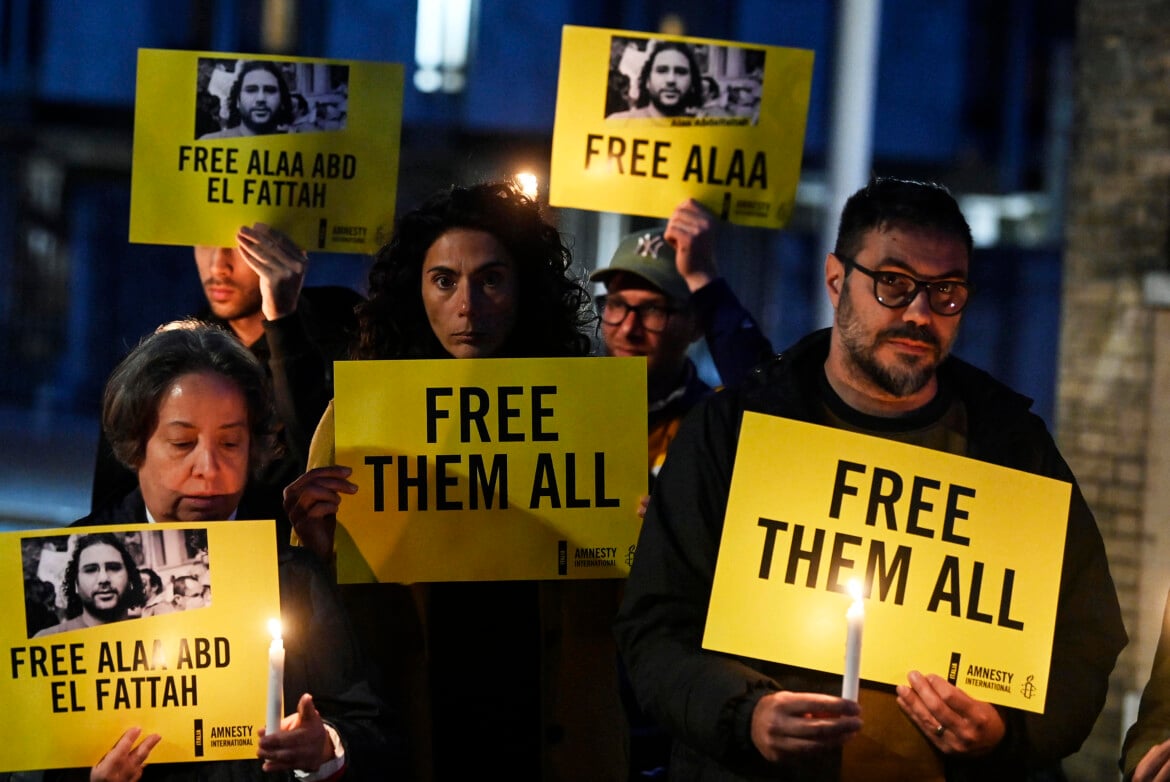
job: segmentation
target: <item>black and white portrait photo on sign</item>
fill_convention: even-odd
[[[26,627],[29,638],[208,606],[211,600],[211,582],[206,529],[163,529],[85,532],[21,538]]]
[[[211,140],[275,134],[345,130],[348,109],[349,66],[316,62],[199,58],[197,67],[194,135],[197,140]]]
[[[756,124],[762,95],[765,51],[758,49],[612,35],[607,77],[606,100],[604,110],[606,119],[734,118],[737,124]]]

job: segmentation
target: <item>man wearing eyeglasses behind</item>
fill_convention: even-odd
[[[649,465],[652,476],[657,473],[684,413],[713,391],[700,377],[687,352],[693,342],[703,336],[724,385],[741,382],[751,368],[771,355],[771,344],[723,278],[718,276],[714,255],[714,229],[718,218],[696,201],[689,199],[675,209],[665,228],[634,233],[623,238],[608,265],[592,273],[589,279],[606,285],[606,294],[598,298],[602,337],[609,356],[646,356],[649,406]]]
[[[645,356],[647,364],[649,471],[653,482],[684,415],[714,390],[700,378],[687,349],[703,335],[722,382],[729,385],[743,381],[751,368],[772,354],[772,346],[723,278],[718,276],[714,255],[714,231],[718,219],[698,202],[688,198],[674,210],[665,228],[636,232],[623,238],[608,265],[592,273],[590,279],[606,285],[606,292],[597,301],[606,353],[613,356]],[[633,707],[627,715],[630,725],[630,776],[651,775],[669,759],[669,736]],[[624,683],[623,701],[632,702],[632,695]],[[644,497],[638,513],[644,514],[649,497]]]
[[[1021,780],[1038,769],[1059,775],[1060,759],[1078,750],[1105,702],[1109,675],[1126,638],[1101,536],[1071,472],[1039,418],[1029,412],[1030,401],[949,354],[969,297],[970,230],[953,197],[941,186],[894,179],[875,179],[846,202],[835,249],[825,260],[825,287],[836,312],[833,327],[810,335],[760,369],[741,387],[712,396],[688,417],[671,448],[647,513],[615,630],[640,705],[674,733],[671,778],[842,780]],[[839,698],[841,677],[707,651],[701,643],[742,413],[747,410],[839,427],[968,456],[1073,483],[1046,709],[1043,715],[990,705],[957,689],[936,672],[911,672],[898,688],[863,684],[858,701]]]

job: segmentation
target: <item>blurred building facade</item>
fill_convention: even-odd
[[[407,209],[437,187],[531,170],[546,184],[562,24],[578,24],[653,32],[665,24],[691,35],[812,49],[817,54],[797,215],[786,232],[729,227],[720,235],[722,266],[779,347],[815,325],[821,247],[817,247],[836,18],[834,3],[799,0],[735,0],[715,6],[698,0],[530,0],[474,2],[470,49],[461,92],[425,94],[414,88],[416,0],[0,0],[0,104],[0,360],[10,369],[0,383],[0,403],[93,414],[103,377],[132,342],[155,324],[195,308],[200,296],[185,249],[127,243],[136,56],[140,46],[404,62],[408,66],[398,204]],[[1068,74],[1072,15],[1062,4],[1040,0],[1005,5],[975,0],[896,0],[882,4],[874,138],[874,172],[937,178],[963,196],[987,253],[976,279],[986,306],[972,309],[964,354],[1031,394],[1050,422],[1054,397],[1056,304],[1041,313],[1015,297],[1022,287],[1060,284],[1059,222],[1063,167],[1047,159],[1068,133],[1059,103],[1070,100],[1069,88],[1046,92]],[[556,216],[585,268],[595,265],[597,214],[562,210]],[[361,287],[364,269],[360,258],[319,260],[311,274]],[[997,326],[1036,318],[1038,340],[1019,347],[1019,329]]]

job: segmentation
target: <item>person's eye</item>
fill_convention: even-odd
[[[959,286],[958,281],[941,281],[932,283],[934,290],[941,294],[948,295],[955,293]]]
[[[170,443],[171,447],[176,450],[183,451],[189,450],[194,447],[194,441],[184,440],[175,440]]]
[[[241,447],[241,442],[233,440],[228,441],[223,441],[220,446],[226,450],[235,450]]]
[[[900,289],[906,289],[913,286],[911,279],[901,274],[890,272],[878,272],[876,278],[879,284]]]
[[[121,562],[112,562],[107,565],[107,571],[114,572],[119,572],[123,571],[124,567]]]
[[[500,272],[488,272],[482,279],[485,287],[496,287],[504,284],[505,280],[504,274]]]
[[[93,564],[88,564],[81,567],[81,572],[85,574],[92,574],[97,573],[99,569],[97,565]]]
[[[663,308],[655,305],[645,305],[642,312],[644,318],[655,319],[665,316],[666,312]]]
[[[455,288],[455,282],[453,278],[445,274],[437,274],[432,277],[432,283],[438,288],[442,290],[449,290]]]

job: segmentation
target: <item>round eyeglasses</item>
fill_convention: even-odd
[[[841,258],[842,263],[848,268],[854,268],[873,280],[874,296],[879,303],[886,307],[895,309],[910,306],[921,290],[926,290],[930,309],[938,315],[951,316],[959,314],[966,307],[973,288],[969,282],[957,280],[925,281],[903,273],[883,270],[875,271],[857,264],[853,259]]]
[[[629,313],[633,312],[644,329],[651,332],[660,332],[665,329],[670,317],[678,310],[654,304],[631,305],[623,300],[602,295],[597,297],[596,302],[602,322],[610,326],[620,326],[625,320]]]

